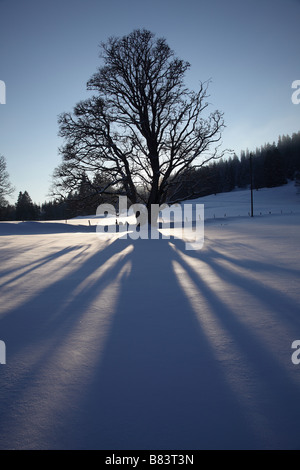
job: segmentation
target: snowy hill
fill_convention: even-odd
[[[250,214],[250,190],[236,190],[231,192],[208,196],[196,199],[185,201],[181,206],[185,204],[189,205],[204,204],[204,215],[207,222],[211,219],[224,219],[230,217],[248,217]],[[86,232],[95,231],[94,227],[101,221],[101,217],[97,217],[94,213],[86,216],[78,216],[66,221],[17,222],[0,222],[0,235],[18,234],[43,233]],[[300,213],[300,194],[296,194],[296,188],[293,182],[289,182],[287,185],[274,188],[264,188],[253,191],[254,207],[254,216],[259,216],[281,214],[295,214]],[[130,223],[134,223],[134,217],[127,217],[123,216],[117,218],[119,222],[126,220]],[[166,223],[169,217],[163,217]],[[114,217],[110,223],[115,224]]]
[[[299,247],[300,225],[300,201],[292,184],[283,187],[254,192],[256,217],[248,217],[249,191],[241,191],[203,198],[192,203],[205,203],[205,243],[200,251],[186,251],[184,243],[178,239],[142,240],[99,238],[86,219],[65,223],[0,223],[0,339],[6,346],[5,364],[0,364],[0,449],[151,449],[193,450],[202,449],[299,449],[300,421],[300,351],[291,347],[300,337],[300,258]]]
[[[263,215],[287,213],[300,213],[300,195],[296,193],[296,188],[293,181],[290,183],[284,186],[273,188],[264,188],[253,191],[253,198],[254,216]],[[205,208],[205,219],[217,218],[243,216],[249,216],[251,212],[251,202],[250,190],[237,190],[231,192],[207,196],[190,202],[204,204]]]
[[[204,210],[205,220],[214,219],[221,219],[231,217],[245,217],[250,216],[251,211],[250,198],[250,189],[238,190],[230,192],[213,195],[191,200],[188,200],[181,204],[190,204],[194,205],[199,204],[204,204]],[[254,216],[261,216],[273,214],[283,214],[300,213],[300,194],[297,194],[296,188],[293,181],[284,186],[273,188],[264,188],[253,191],[253,196]],[[88,220],[92,224],[97,224],[98,220],[92,215],[73,218],[69,223],[88,225]]]

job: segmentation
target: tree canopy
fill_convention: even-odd
[[[135,30],[130,34],[121,38],[113,37],[101,45],[101,57],[103,64],[87,83],[87,88],[95,93],[92,97],[77,104],[71,112],[61,114],[59,118],[59,135],[66,140],[61,148],[62,162],[55,170],[53,194],[62,195],[78,189],[84,178],[94,194],[118,194],[126,195],[132,203],[143,202],[149,208],[151,204],[160,204],[177,199],[176,194],[180,195],[181,175],[187,175],[190,168],[198,168],[207,162],[223,155],[218,153],[221,136],[224,125],[223,114],[218,110],[208,113],[208,82],[200,83],[198,91],[191,91],[184,84],[185,73],[190,67],[189,63],[176,57],[164,38],[156,38],[154,34],[147,30]],[[194,195],[192,179],[188,198]]]
[[[14,188],[10,182],[9,177],[7,170],[6,160],[5,160],[4,156],[0,155],[0,207],[7,205],[6,197],[11,195],[14,191]]]

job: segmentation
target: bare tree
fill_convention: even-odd
[[[14,191],[15,190],[13,186],[11,184],[9,180],[9,175],[6,169],[7,167],[5,157],[0,155],[0,206],[4,206],[8,203],[7,202],[5,198],[6,196],[10,196]]]
[[[184,76],[191,64],[175,57],[174,53],[163,38],[156,39],[152,32],[145,30],[135,30],[130,34],[121,38],[112,37],[106,43],[102,43],[100,56],[105,64],[88,80],[87,88],[97,93],[92,98],[78,103],[74,108],[73,113],[63,113],[59,118],[60,136],[65,138],[65,144],[60,150],[62,157],[62,163],[54,172],[56,194],[77,189],[84,173],[95,192],[103,194],[116,193],[126,195],[132,203],[144,202],[148,209],[152,203],[161,204],[167,202],[172,194],[172,202],[176,201],[176,192],[180,187],[181,174],[187,176],[189,168],[201,166],[212,159],[223,156],[217,153],[222,131],[224,127],[223,114],[217,110],[207,115],[208,82],[201,83],[198,92],[188,90],[184,84]],[[94,174],[103,175],[104,185],[95,184]],[[188,197],[195,196],[192,183]]]

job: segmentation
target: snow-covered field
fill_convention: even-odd
[[[0,365],[0,449],[177,449],[300,449],[300,364],[292,364],[293,340],[300,340],[300,197],[291,183],[285,187],[254,192],[255,218],[249,218],[249,191],[242,191],[207,197],[194,202],[205,203],[205,243],[200,251],[186,251],[184,242],[178,239],[142,240],[99,238],[85,220],[69,223],[0,223],[0,339],[6,343],[6,364]]]

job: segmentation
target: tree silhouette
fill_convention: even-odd
[[[11,184],[9,180],[9,175],[6,169],[7,167],[5,157],[0,155],[0,207],[3,207],[7,205],[7,202],[5,198],[10,195],[14,192],[14,188]]]
[[[265,157],[264,165],[265,177],[266,187],[274,187],[282,185],[287,182],[284,172],[284,162],[283,158],[278,149],[273,145],[272,147],[270,146],[267,151]]]
[[[35,220],[38,218],[39,212],[38,206],[35,205],[32,201],[32,200],[27,191],[23,192],[25,193],[20,192],[18,196],[18,198],[16,206],[16,220]]]
[[[191,64],[177,58],[164,39],[156,39],[153,33],[147,30],[135,30],[130,34],[121,38],[112,37],[106,43],[102,43],[100,56],[104,63],[88,82],[87,87],[96,93],[93,97],[77,104],[72,113],[63,113],[59,118],[60,136],[65,139],[65,144],[60,150],[63,162],[55,169],[53,194],[63,195],[80,187],[83,172],[93,192],[100,194],[119,194],[126,195],[132,203],[144,202],[149,210],[151,204],[159,204],[180,198],[181,184],[181,175],[187,175],[190,168],[198,168],[210,160],[222,156],[218,154],[219,143],[224,125],[222,112],[217,111],[207,114],[208,82],[201,83],[198,92],[188,90],[184,84],[184,76]],[[195,195],[195,186],[192,179],[186,199]],[[106,184],[96,184],[95,174],[103,175],[102,179]]]

